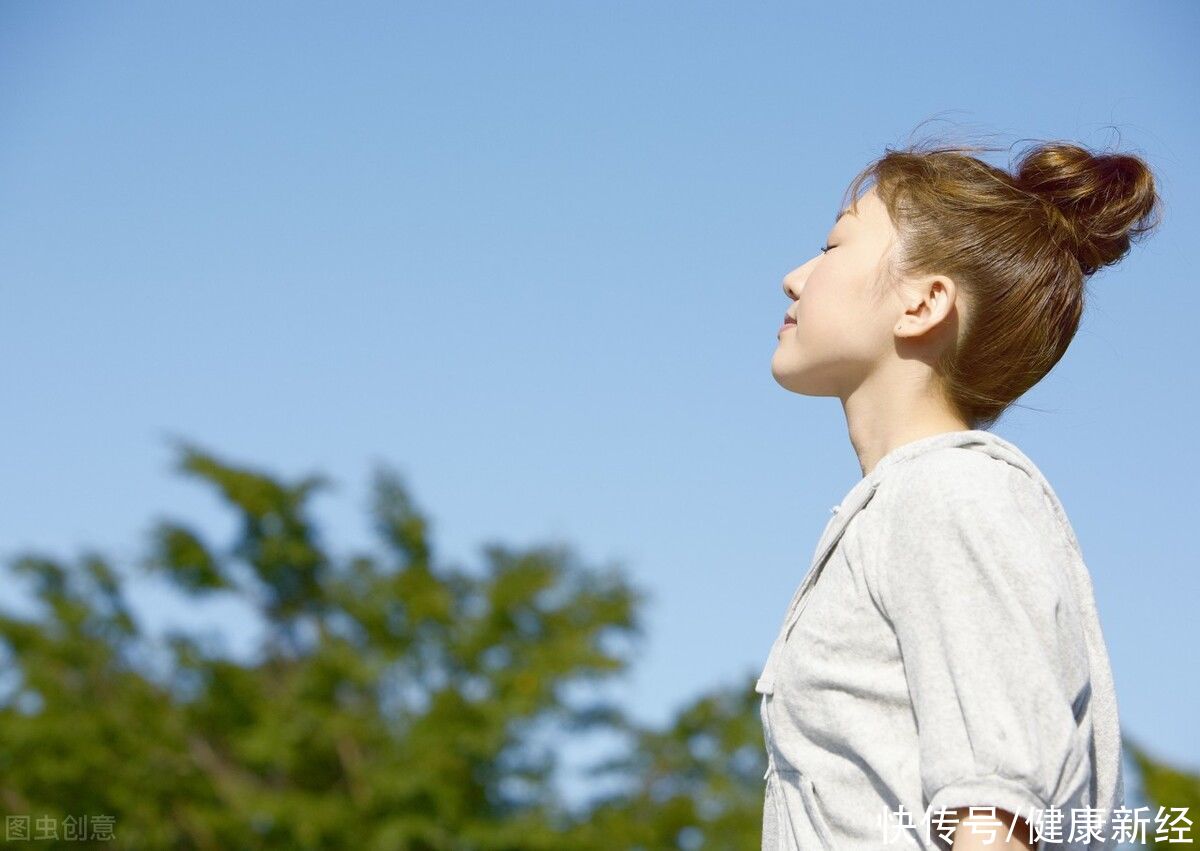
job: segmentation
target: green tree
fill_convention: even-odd
[[[71,841],[70,847],[181,849],[379,849],[413,851],[659,848],[757,849],[761,801],[762,742],[750,684],[698,699],[665,732],[640,729],[592,688],[626,669],[642,630],[638,614],[642,596],[615,567],[587,569],[564,547],[483,547],[482,571],[437,563],[428,524],[395,471],[380,467],[373,478],[371,516],[379,551],[338,558],[325,546],[309,510],[310,498],[328,482],[316,475],[288,484],[180,441],[178,469],[214,488],[240,521],[234,540],[219,548],[183,521],[157,520],[143,564],[194,600],[232,594],[254,606],[267,630],[254,661],[238,661],[194,636],[175,630],[161,643],[144,635],[128,607],[119,574],[101,555],[89,552],[72,564],[27,554],[12,559],[11,570],[30,581],[39,610],[34,618],[0,615],[0,645],[9,664],[0,699],[0,805],[7,815],[30,815],[30,847],[48,847],[36,821],[45,815],[64,842],[69,818],[111,816],[113,839]],[[560,737],[605,730],[628,744],[593,772],[624,781],[621,792],[598,797],[580,812],[567,811],[552,781],[558,761],[553,744],[537,744],[547,728]]]
[[[1132,808],[1136,806],[1148,806],[1148,815],[1151,820],[1146,831],[1146,846],[1156,848],[1178,848],[1183,844],[1196,845],[1199,833],[1194,823],[1200,812],[1200,774],[1186,771],[1177,766],[1172,766],[1153,757],[1147,749],[1129,736],[1124,735],[1124,748],[1135,764],[1144,803],[1135,802],[1127,804]],[[1156,835],[1166,838],[1156,840]]]
[[[613,771],[636,780],[632,791],[595,801],[582,830],[586,847],[644,849],[696,849],[700,851],[756,851],[760,848],[765,755],[758,710],[760,695],[749,688],[720,688],[693,701],[663,731],[639,730],[634,734],[634,748],[595,768],[598,775]],[[604,843],[604,837],[621,837],[620,844]]]

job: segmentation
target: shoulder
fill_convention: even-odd
[[[999,582],[1052,583],[1061,556],[1060,537],[1051,507],[1039,481],[1023,469],[1000,458],[966,448],[950,447],[927,452],[892,468],[880,481],[874,498],[879,500],[867,532],[870,572],[883,599],[900,576],[915,589],[955,581],[994,585]]]
[[[884,522],[893,521],[897,514],[925,513],[936,511],[948,517],[985,507],[990,510],[1029,511],[1041,502],[1040,487],[1027,473],[1004,460],[984,453],[961,447],[948,447],[925,453],[902,463],[886,473],[877,487],[876,496],[880,501]]]

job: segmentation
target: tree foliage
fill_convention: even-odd
[[[1140,783],[1142,801],[1136,804],[1147,808],[1137,815],[1147,821],[1144,833],[1138,832],[1136,842],[1153,848],[1175,848],[1188,844],[1194,847],[1200,837],[1200,832],[1195,823],[1200,813],[1200,775],[1166,763],[1152,756],[1142,744],[1124,735],[1124,748],[1133,760]]]
[[[241,661],[182,629],[152,641],[129,609],[119,573],[102,555],[88,552],[72,564],[25,553],[11,560],[12,571],[28,583],[39,610],[34,618],[0,615],[0,645],[8,663],[0,705],[0,808],[58,821],[84,814],[112,816],[112,838],[71,841],[69,847],[184,849],[375,849],[391,851],[482,851],[640,848],[757,849],[762,805],[762,740],[750,684],[700,697],[664,730],[640,729],[596,687],[627,669],[642,631],[639,610],[643,597],[616,568],[587,568],[566,547],[482,547],[482,568],[473,572],[438,562],[425,517],[397,473],[383,466],[374,473],[370,513],[377,549],[339,558],[324,544],[308,503],[327,481],[315,475],[290,484],[180,442],[178,470],[214,489],[238,519],[235,539],[220,547],[183,520],[157,520],[140,567],[166,578],[180,594],[197,603],[230,595],[250,605],[266,628],[255,658]],[[593,768],[621,791],[597,795],[581,810],[566,807],[555,784],[556,740],[601,730],[626,743]]]

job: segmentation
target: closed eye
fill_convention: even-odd
[[[823,245],[819,250],[823,253],[824,253],[831,249],[836,247],[837,246]]]

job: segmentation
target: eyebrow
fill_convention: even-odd
[[[838,213],[835,218],[834,224],[836,225],[843,217],[852,211],[848,208]]]

